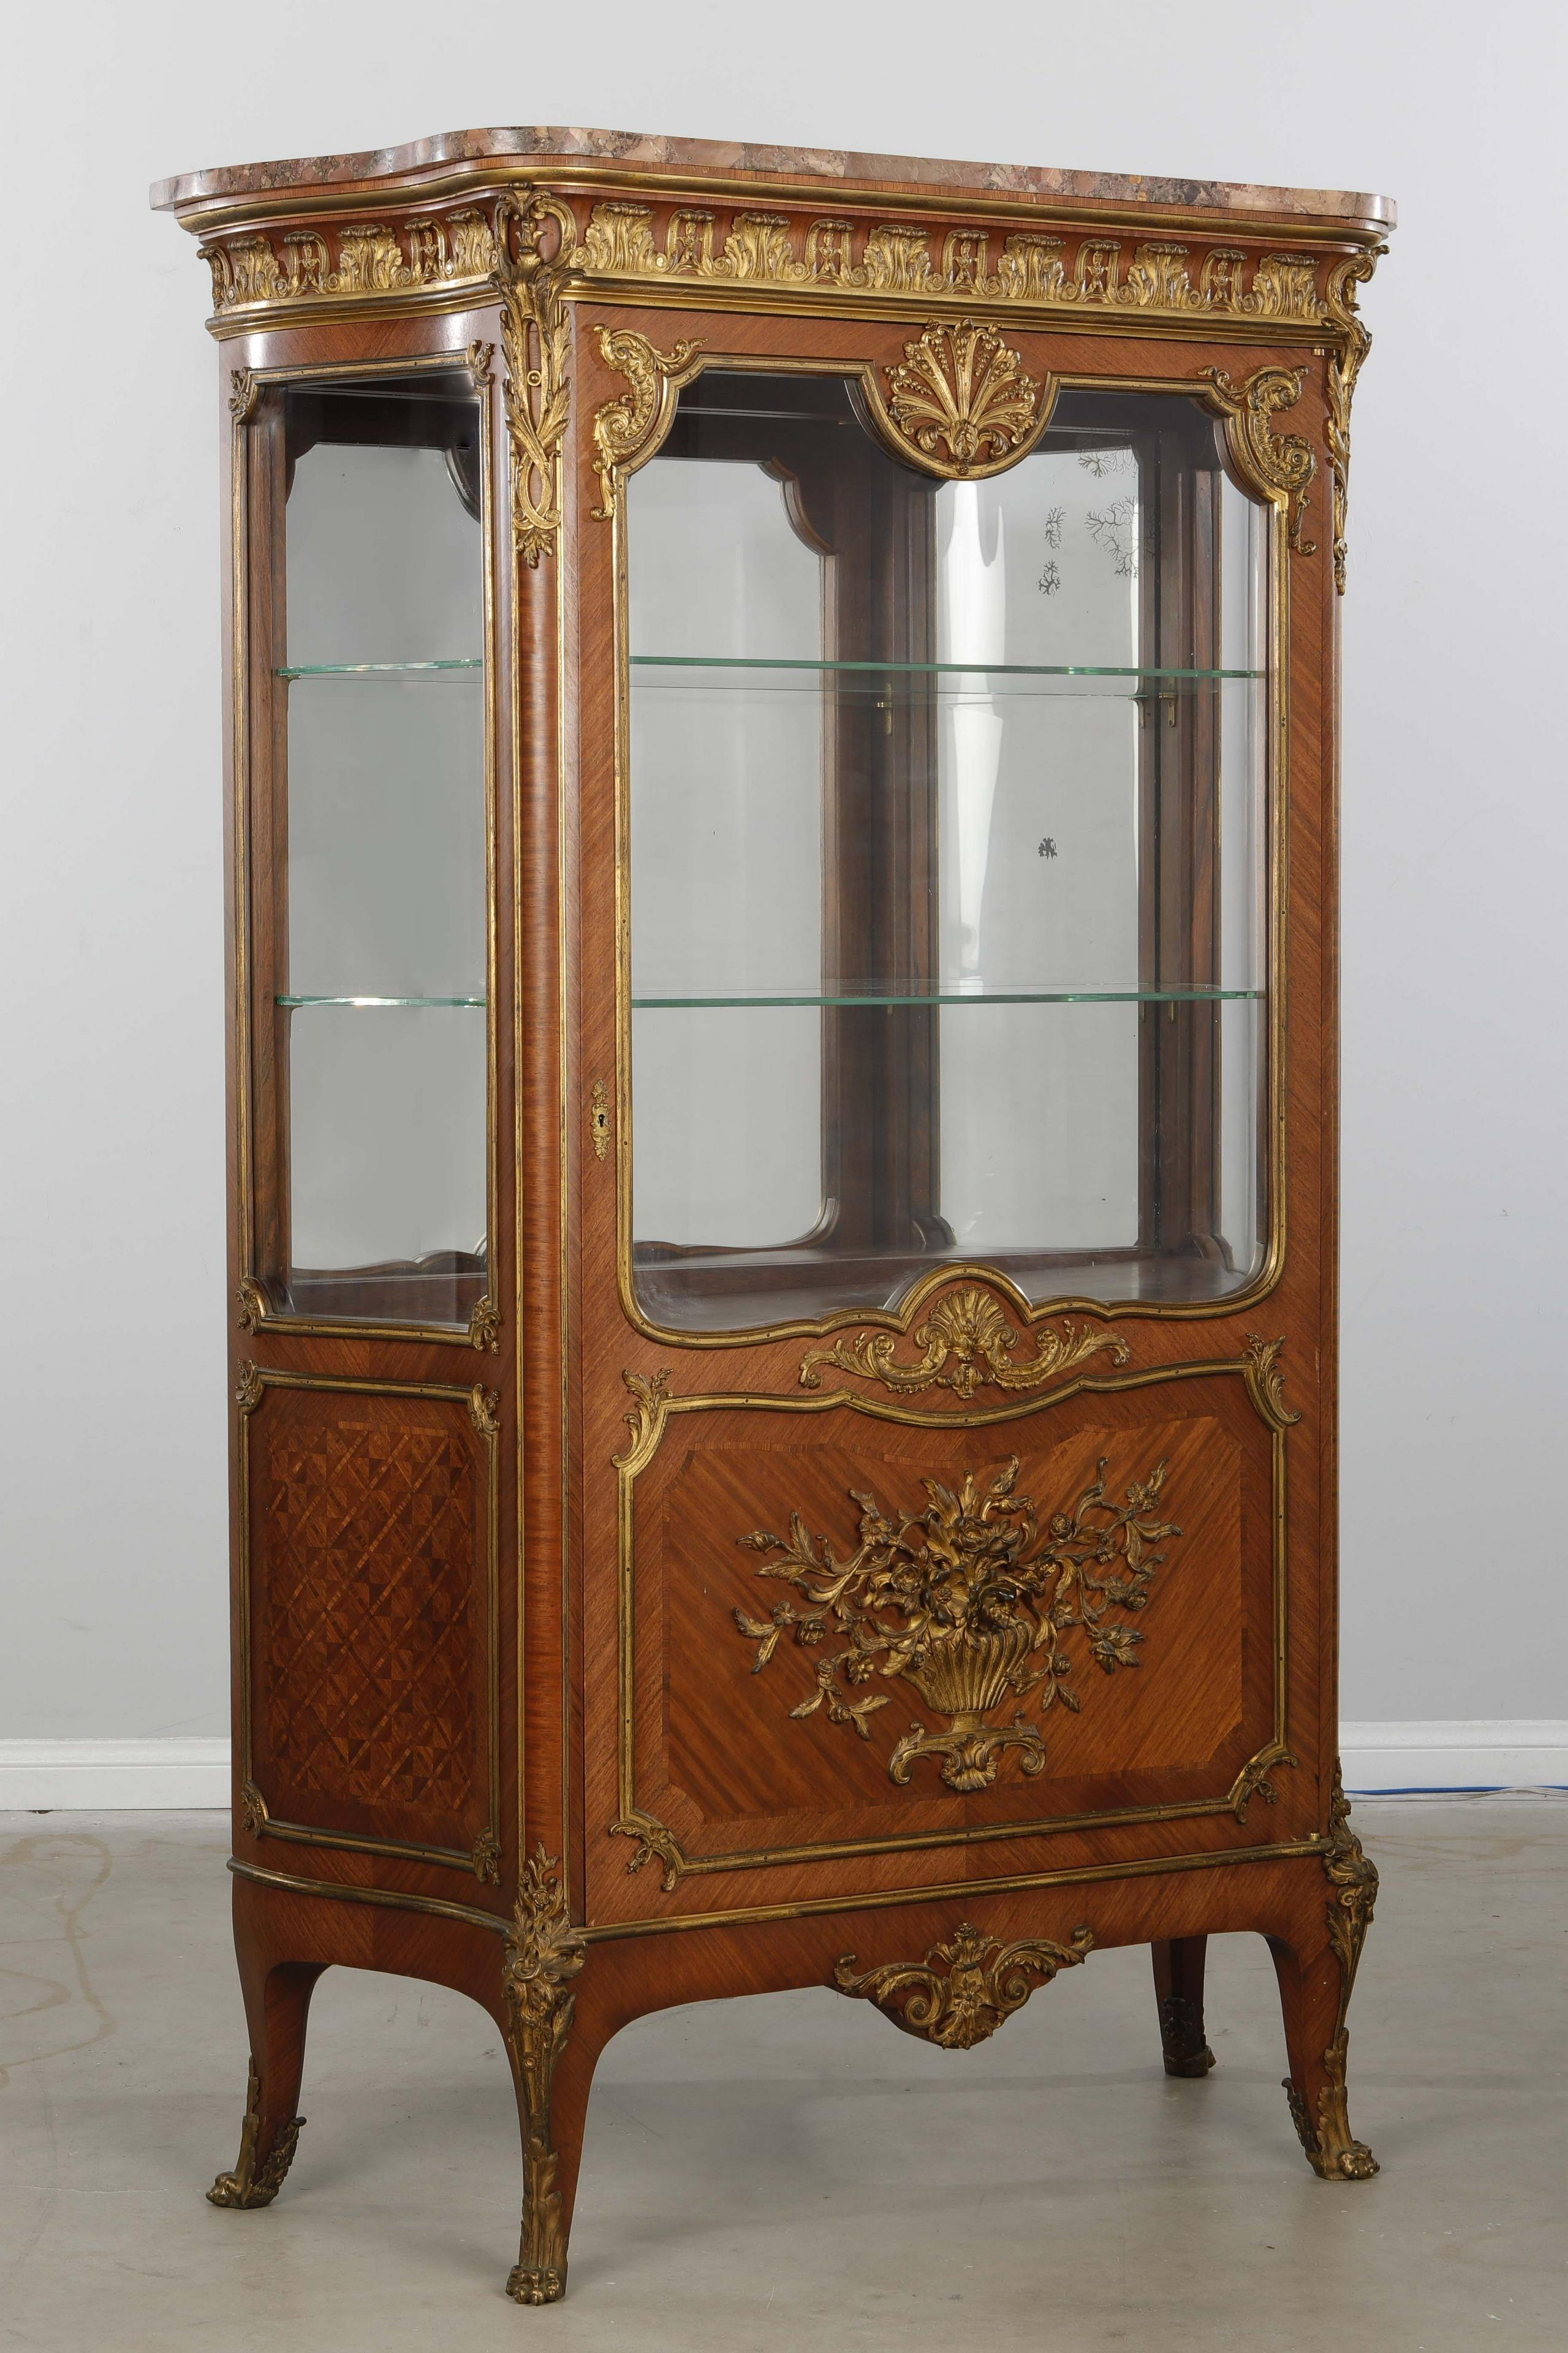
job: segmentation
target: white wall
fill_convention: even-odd
[[[1566,1577],[1557,1472],[1564,1398],[1564,882],[1568,871],[1563,564],[1554,419],[1568,333],[1556,263],[1568,14],[1552,5],[1337,0],[1272,13],[1237,0],[1083,0],[962,22],[935,5],[634,8],[547,12],[474,0],[452,19],[400,1],[240,8],[85,1],[22,13],[9,38],[4,479],[5,827],[0,836],[4,1345],[0,1414],[0,1736],[217,1734],[226,1721],[216,369],[193,240],[144,206],[153,175],[518,119],[1389,191],[1405,223],[1365,305],[1377,343],[1356,402],[1350,596],[1345,609],[1344,1704],[1352,1718],[1563,1718]]]

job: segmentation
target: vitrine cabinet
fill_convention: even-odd
[[[1346,2008],[1375,1893],[1334,1763],[1335,616],[1344,583],[1351,396],[1369,342],[1357,305],[1393,212],[1374,198],[508,130],[373,154],[199,174],[157,189],[211,264],[224,419],[230,912],[236,1931],[252,2047],[243,2148],[216,2202],[268,2204],[294,2156],[306,2008],[321,1969],[338,1963],[438,1978],[482,2001],[506,2038],[523,2124],[522,2303],[559,2295],[591,2072],[618,2026],[664,2004],[789,1986],[832,1986],[948,2049],[983,2040],[1037,1986],[1105,1946],[1151,1944],[1165,2069],[1203,2075],[1205,1937],[1261,1933],[1279,1967],[1294,2122],[1320,2175],[1358,2180],[1375,2169],[1346,2117]]]

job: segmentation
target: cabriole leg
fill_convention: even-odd
[[[1377,1890],[1377,1873],[1348,1825],[1349,1810],[1336,1772],[1330,1829],[1331,1845],[1323,1858],[1327,1902],[1304,1905],[1300,1924],[1289,1936],[1269,1938],[1281,1995],[1290,2073],[1284,2086],[1297,2130],[1312,2168],[1325,2180],[1358,2180],[1371,2178],[1379,2168],[1369,2148],[1351,2135],[1347,2111],[1348,2006]]]
[[[215,2206],[251,2211],[271,2204],[288,2171],[304,2119],[295,2113],[301,2078],[309,2003],[322,1965],[267,1962],[241,1954],[240,1971],[251,2046],[247,2103],[238,2158],[233,2170],[219,2175],[206,2194]]]
[[[1203,2077],[1215,2065],[1215,2056],[1205,2042],[1203,2002],[1207,1937],[1197,1936],[1155,1942],[1151,1948],[1165,2073],[1176,2077]]]

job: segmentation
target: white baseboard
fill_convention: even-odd
[[[229,1743],[224,1738],[0,1740],[0,1810],[151,1810],[226,1808],[229,1802]],[[1568,1787],[1568,1720],[1459,1720],[1342,1724],[1341,1748],[1346,1789],[1367,1794],[1393,1790]]]
[[[230,1802],[230,1745],[227,1738],[0,1739],[0,1810],[104,1811],[227,1808]]]
[[[1379,1723],[1341,1722],[1340,1744],[1344,1786],[1351,1792],[1459,1788],[1506,1788],[1568,1786],[1568,1720],[1438,1720]]]

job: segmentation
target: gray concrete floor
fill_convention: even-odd
[[[638,2022],[609,2048],[596,2077],[564,2306],[520,2311],[500,2292],[515,2247],[520,2168],[510,2085],[490,2022],[458,1996],[403,1980],[334,1970],[317,1990],[302,2105],[310,2121],[284,2193],[265,2213],[217,2212],[201,2193],[237,2150],[247,2047],[229,1945],[225,1823],[216,1816],[0,1816],[0,2345],[58,2353],[484,2353],[487,2348],[817,2353],[1098,2353],[1109,2348],[1346,2353],[1562,2353],[1568,2341],[1563,2005],[1568,1914],[1568,1800],[1363,1801],[1356,1821],[1384,1880],[1352,2012],[1352,2119],[1384,2167],[1370,2185],[1320,2185],[1300,2159],[1279,2084],[1284,2061],[1271,1968],[1258,1939],[1211,1944],[1209,2030],[1220,2067],[1204,2083],[1170,2082],[1161,2073],[1146,1953],[1108,1952],[1040,1993],[987,2045],[969,2054],[933,2052],[826,1989],[692,2008]]]

